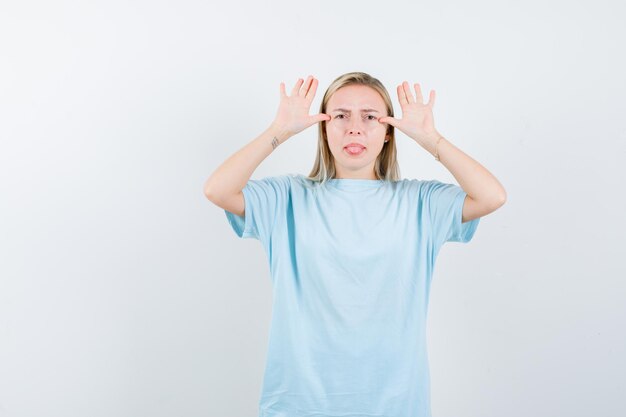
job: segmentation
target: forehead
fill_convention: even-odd
[[[337,90],[329,99],[327,105],[327,110],[331,111],[337,108],[352,109],[357,110],[365,108],[371,108],[380,110],[382,112],[385,108],[385,102],[379,93],[374,89],[370,87],[362,85],[348,85]]]

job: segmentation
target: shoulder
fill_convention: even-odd
[[[419,191],[419,190],[424,182],[424,180],[422,180],[411,178],[406,178],[395,181],[390,181],[390,185],[398,191],[403,191],[412,192]]]
[[[262,177],[255,179],[249,179],[248,182],[249,185],[257,185],[276,186],[284,188],[286,187],[289,188],[293,182],[294,178],[297,174],[283,174],[281,175],[275,175]]]
[[[446,199],[454,199],[464,193],[461,187],[455,184],[443,182],[437,179],[407,179],[404,185],[406,190],[416,197],[421,201],[440,201],[444,203]]]
[[[444,188],[448,188],[459,187],[454,184],[447,183],[436,179],[416,179],[412,180],[413,186],[422,192],[425,193]]]
[[[318,181],[302,174],[297,174],[291,173],[286,175],[291,183],[293,188],[297,188],[309,190],[316,190],[324,186]]]
[[[318,182],[301,174],[295,173],[289,173],[285,174],[262,177],[258,179],[252,179],[248,181],[246,188],[258,188],[270,191],[279,192],[283,194],[290,194],[295,191],[300,190],[316,190],[319,186]]]

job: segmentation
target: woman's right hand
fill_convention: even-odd
[[[309,115],[310,107],[316,92],[318,81],[312,76],[308,76],[305,83],[300,77],[291,92],[291,96],[287,96],[285,92],[285,85],[282,81],[280,84],[280,103],[277,115],[272,124],[282,130],[288,132],[289,137],[296,134],[316,123],[331,120],[330,116],[322,113],[314,115]]]

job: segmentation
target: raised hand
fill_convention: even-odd
[[[435,129],[432,110],[434,106],[435,98],[435,91],[431,90],[428,103],[424,104],[422,95],[419,83],[414,84],[416,99],[414,98],[408,83],[409,82],[405,81],[397,87],[398,98],[402,111],[402,118],[398,119],[391,117],[383,117],[379,118],[380,122],[389,124],[397,128],[423,146],[428,146],[429,142],[437,138],[439,134]]]
[[[309,110],[317,89],[318,80],[312,76],[308,76],[305,82],[301,77],[296,83],[291,92],[291,96],[287,96],[285,90],[285,85],[282,81],[280,84],[280,103],[277,115],[272,124],[287,132],[289,136],[294,135],[316,123],[326,120],[327,121],[331,119],[329,115],[321,113],[314,115],[309,115]]]

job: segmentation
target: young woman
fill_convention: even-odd
[[[419,84],[415,84],[415,97],[406,81],[396,89],[403,118],[394,118],[393,107],[386,89],[378,80],[363,72],[352,72],[339,77],[326,89],[318,115],[308,115],[319,82],[311,76],[297,81],[289,97],[280,83],[280,105],[275,119],[265,132],[224,161],[205,183],[205,196],[224,211],[238,237],[259,239],[268,257],[273,287],[273,309],[267,360],[259,406],[259,417],[430,417],[430,382],[426,342],[426,323],[430,284],[437,254],[445,242],[470,242],[481,218],[505,204],[506,190],[490,172],[437,132],[433,122],[434,90],[424,105]],[[317,157],[310,175],[288,174],[253,180],[249,178],[260,163],[288,139],[317,122],[319,126]],[[394,128],[401,130],[445,166],[461,186],[433,180],[399,179]]]

